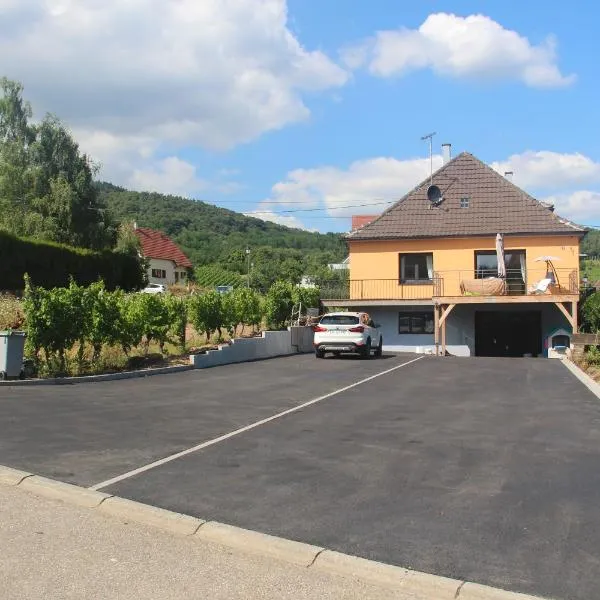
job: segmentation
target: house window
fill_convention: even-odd
[[[399,312],[399,334],[432,334],[434,331],[434,318],[433,311],[429,312]]]
[[[175,271],[175,283],[178,283],[179,281],[179,279],[180,275],[178,271]]]
[[[460,199],[460,208],[464,209],[469,208],[469,203],[470,199],[468,197],[464,197]]]
[[[526,269],[526,257],[525,250],[511,250],[505,252],[505,265],[507,273],[507,280],[518,280],[525,281]],[[497,255],[495,251],[475,251],[475,278],[496,277],[498,273],[498,266]]]
[[[412,254],[402,254],[399,256],[400,266],[400,283],[421,283],[430,282],[433,278],[433,257],[432,253],[416,253]]]
[[[151,275],[153,278],[162,279],[166,279],[166,270],[160,269],[152,269],[151,271]]]

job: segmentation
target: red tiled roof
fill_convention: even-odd
[[[170,260],[174,262],[176,266],[192,268],[192,264],[188,258],[172,240],[162,232],[144,227],[138,227],[135,231],[141,245],[143,255],[148,258]]]
[[[439,187],[443,200],[434,206],[428,199],[427,192],[431,182],[428,178],[372,222],[347,235],[348,240],[365,240],[477,236],[503,234],[584,234],[586,229],[558,216],[551,210],[469,153],[462,153],[433,174],[433,184]]]

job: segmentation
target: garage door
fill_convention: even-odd
[[[542,351],[541,311],[475,311],[475,352],[477,356],[488,356],[521,357],[525,355],[540,356]]]

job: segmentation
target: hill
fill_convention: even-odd
[[[346,246],[340,235],[332,233],[324,234],[293,229],[247,216],[200,201],[156,193],[133,192],[109,183],[96,183],[100,202],[105,204],[112,219],[117,222],[136,221],[138,225],[162,230],[181,246],[196,267],[209,264],[218,264],[233,271],[245,274],[247,269],[245,248],[250,247],[256,284],[266,285],[279,275],[292,280],[298,280],[301,275],[323,276],[323,269],[328,263],[341,261],[346,255]]]

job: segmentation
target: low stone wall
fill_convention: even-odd
[[[231,344],[221,346],[218,350],[210,351],[205,354],[190,355],[190,364],[196,368],[205,368],[229,364],[253,361],[302,353],[312,352],[313,330],[309,327],[294,327],[284,331],[265,331],[260,338],[242,338],[233,340]]]

